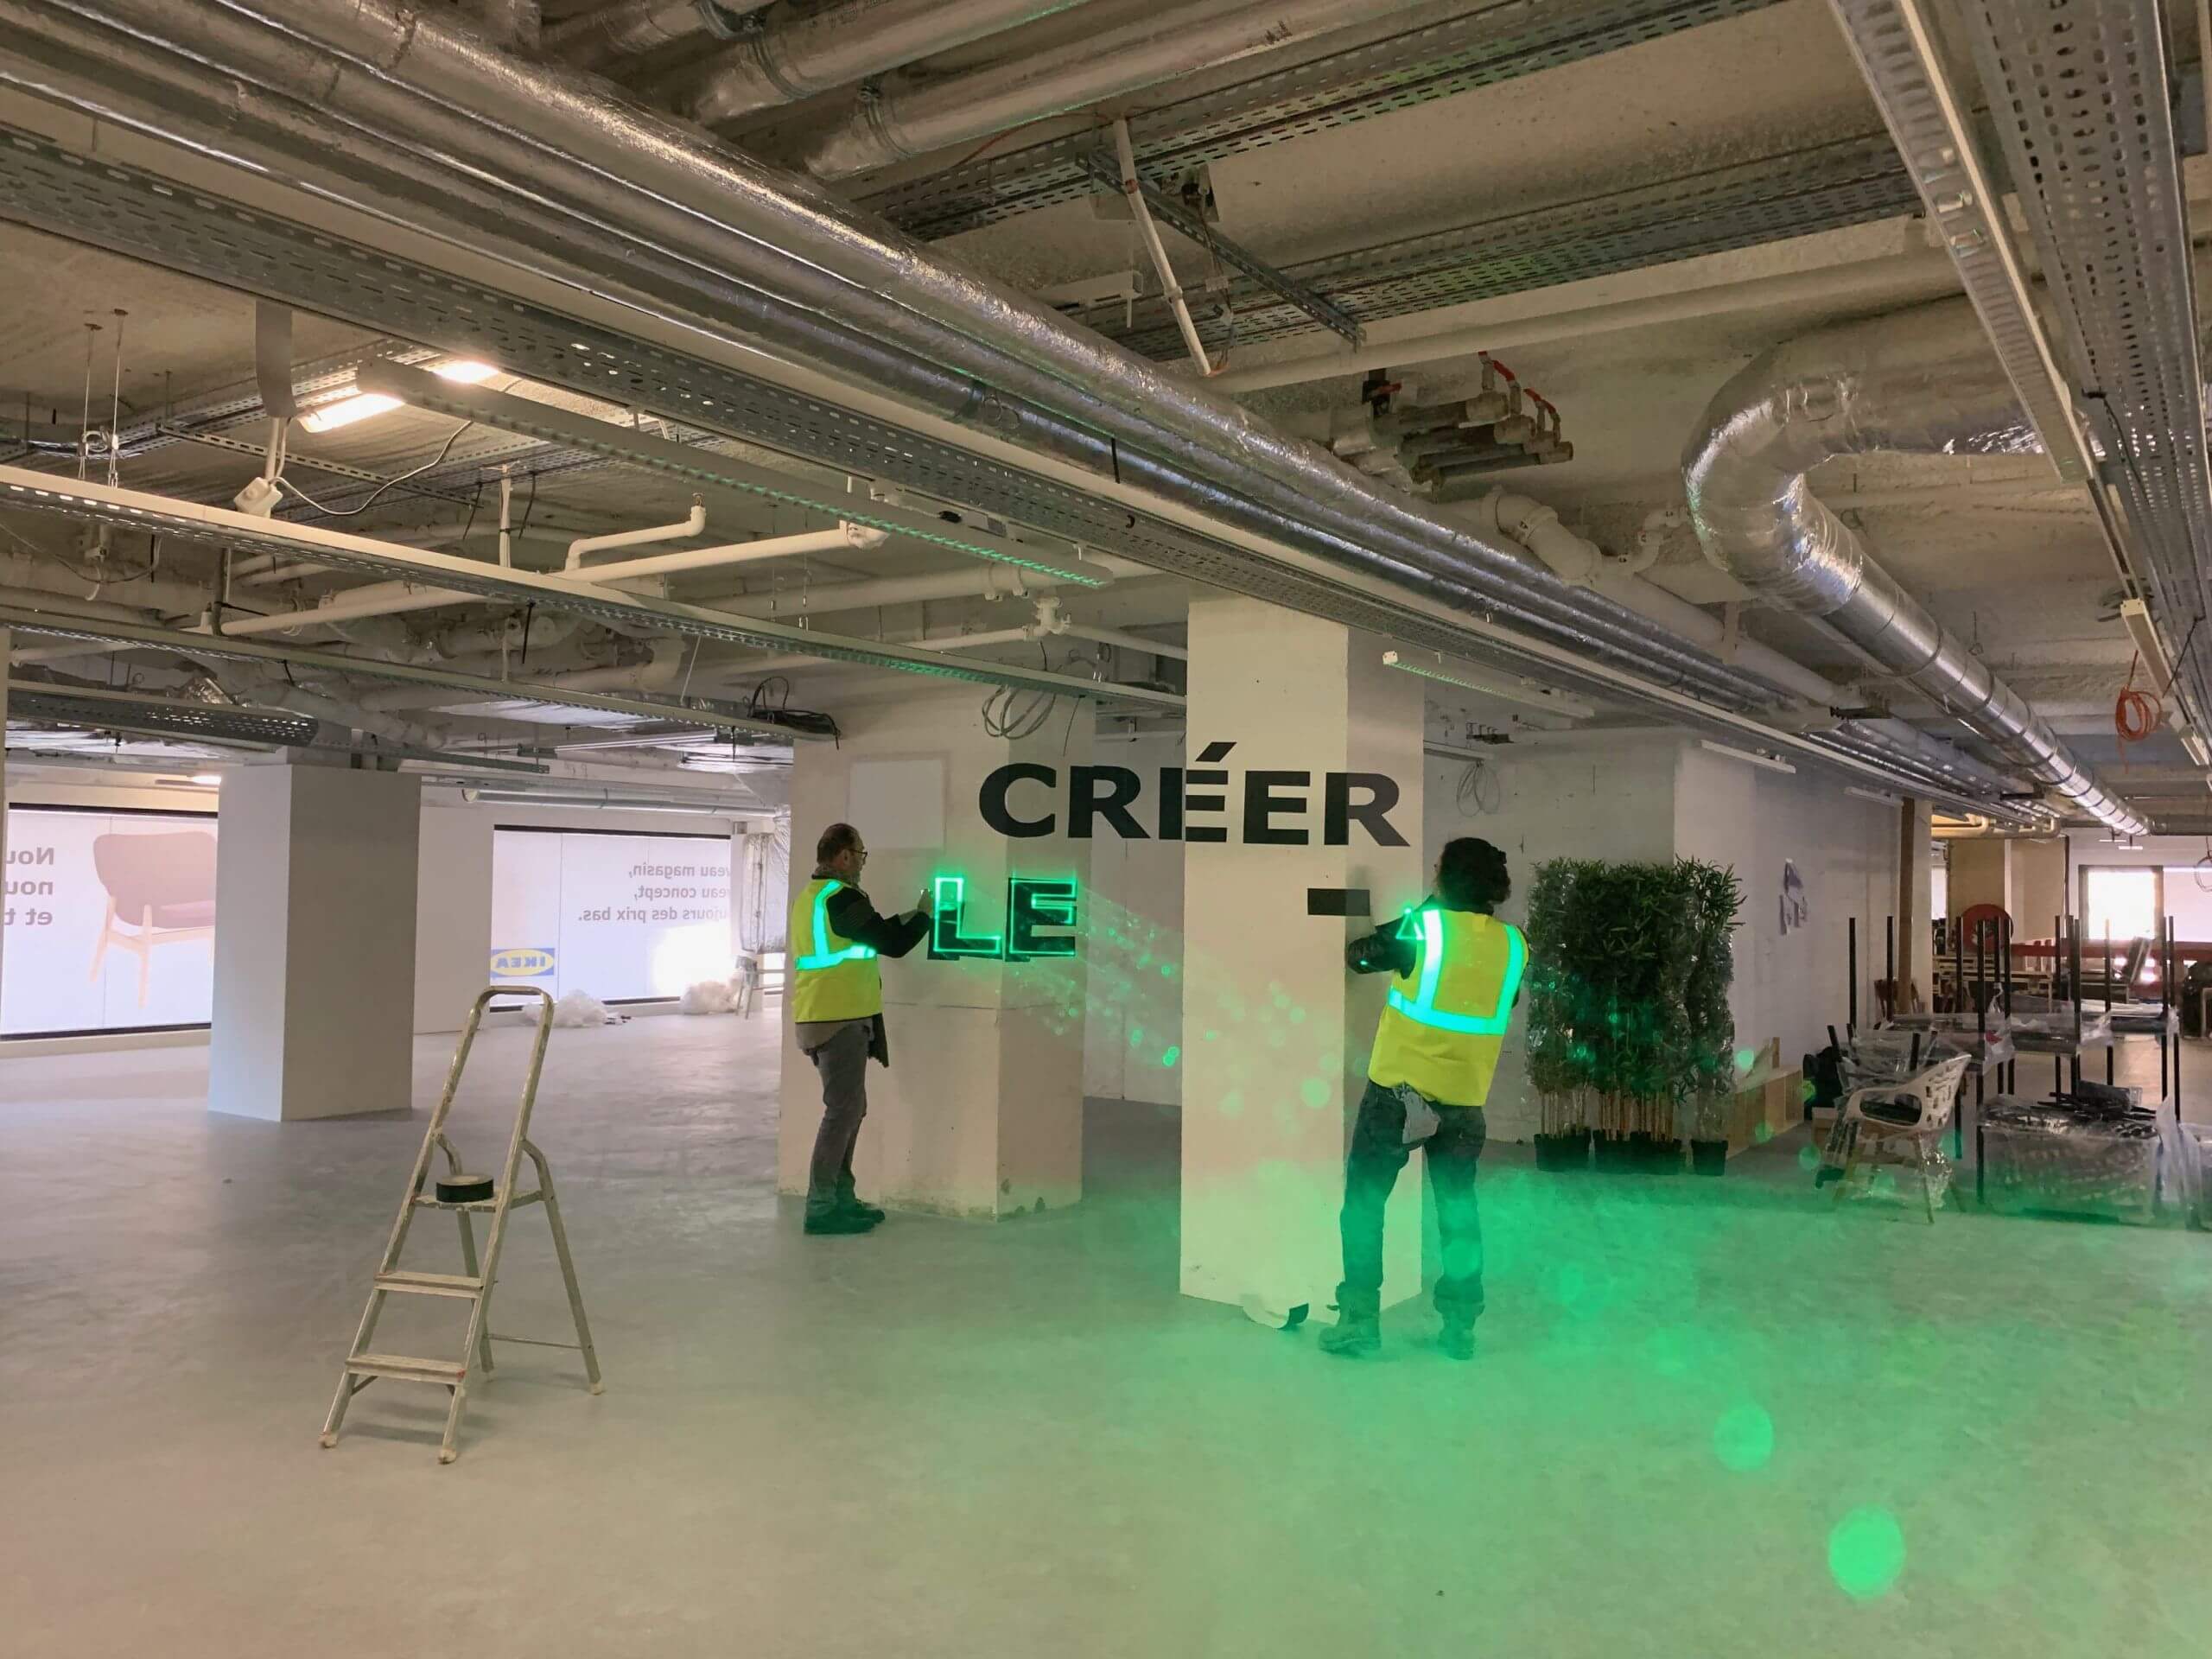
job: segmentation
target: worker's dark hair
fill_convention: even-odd
[[[860,843],[860,832],[851,824],[841,822],[832,824],[823,831],[817,842],[816,860],[817,866],[825,865],[833,859]]]
[[[1504,854],[1491,843],[1479,838],[1464,837],[1447,842],[1440,858],[1439,883],[1444,900],[1450,905],[1488,908],[1503,902],[1510,895],[1511,885]]]

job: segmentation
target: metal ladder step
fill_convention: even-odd
[[[345,1370],[353,1376],[383,1376],[451,1386],[460,1382],[467,1368],[463,1363],[386,1354],[365,1353],[349,1357]]]
[[[393,1270],[375,1274],[374,1283],[381,1290],[444,1296],[474,1300],[482,1294],[483,1282],[480,1277],[404,1270]]]

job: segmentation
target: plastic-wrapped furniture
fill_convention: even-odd
[[[1867,1084],[1853,1090],[1842,1104],[1838,1128],[1848,1139],[1842,1179],[1837,1183],[1835,1198],[1839,1203],[1858,1162],[1878,1161],[1897,1142],[1909,1143],[1921,1179],[1929,1222],[1935,1220],[1930,1158],[1942,1158],[1938,1142],[1949,1124],[1969,1058],[1966,1054],[1952,1054],[1901,1082]]]
[[[2166,1138],[2158,1109],[2139,1105],[2139,1090],[2123,1091],[2138,1098],[2123,1107],[2064,1101],[2034,1102],[2001,1096],[1986,1107],[1981,1120],[1984,1195],[1992,1211],[2092,1217],[2146,1224],[2156,1222],[2160,1199],[2161,1142]],[[2190,1150],[2177,1136],[2177,1156]]]

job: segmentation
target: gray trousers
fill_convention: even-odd
[[[870,1033],[866,1023],[856,1023],[841,1031],[810,1055],[822,1079],[824,1109],[810,1162],[807,1208],[809,1214],[827,1214],[855,1196],[851,1160],[867,1109],[866,1072],[870,1058]]]

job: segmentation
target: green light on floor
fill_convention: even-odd
[[[1756,1404],[1747,1402],[1732,1408],[1722,1414],[1714,1428],[1713,1440],[1714,1453],[1723,1466],[1732,1472],[1747,1473],[1764,1467],[1770,1460],[1775,1441],[1774,1427],[1769,1414]]]
[[[1172,1068],[1178,1063],[1181,1051],[1179,1046],[1171,1046],[1161,1053],[1160,1063],[1164,1067]]]
[[[1817,1168],[1821,1161],[1821,1156],[1819,1149],[1808,1145],[1800,1149],[1797,1159],[1802,1169],[1811,1170]]]
[[[1864,1508],[1849,1512],[1832,1530],[1828,1542],[1828,1567],[1838,1586],[1853,1599],[1868,1600],[1885,1593],[1895,1585],[1905,1560],[1905,1547],[1900,1526],[1890,1512],[1878,1508]]]

